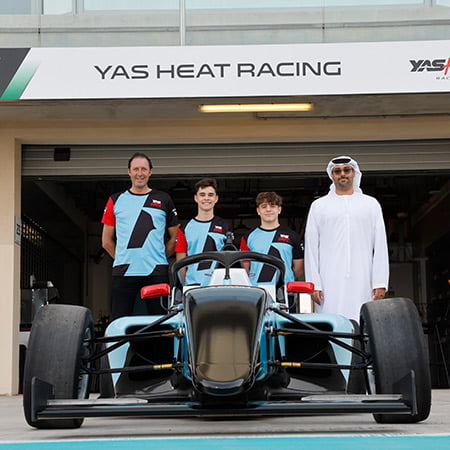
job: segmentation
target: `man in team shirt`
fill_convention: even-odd
[[[173,254],[177,231],[179,226],[175,207],[170,196],[166,193],[149,187],[148,182],[152,172],[152,162],[144,153],[135,153],[128,162],[128,173],[131,183],[131,189],[113,194],[107,201],[102,220],[103,225],[102,240],[103,247],[113,259],[111,299],[111,315],[112,319],[133,314],[135,300],[140,297],[140,289],[147,285],[169,282],[167,257]],[[165,309],[155,302],[146,302],[147,312],[153,314],[165,313]],[[165,236],[167,231],[169,238],[166,243]]]
[[[279,218],[282,208],[282,198],[274,192],[260,192],[256,198],[256,209],[261,221],[260,225],[242,237],[240,245],[240,250],[247,251],[252,251],[274,256],[282,260],[285,264],[286,269],[285,274],[285,282],[293,281],[302,277],[304,268],[304,257],[303,244],[299,235],[294,231],[286,227],[280,225]],[[275,284],[275,269],[267,264],[253,262],[246,264],[252,284]]]
[[[203,178],[195,184],[195,192],[194,199],[197,204],[197,215],[185,224],[181,226],[178,231],[176,245],[175,244],[176,260],[179,260],[185,257],[208,251],[214,251],[221,250],[225,243],[228,233],[232,231],[231,223],[214,214],[215,206],[219,199],[216,180],[212,178]],[[205,285],[209,283],[209,278],[211,275],[211,262],[207,261],[189,266],[185,272],[185,284],[189,285],[196,284]]]

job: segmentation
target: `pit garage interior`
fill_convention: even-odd
[[[314,199],[327,193],[330,183],[324,172],[327,161],[333,156],[349,154],[359,161],[363,173],[362,186],[364,192],[377,198],[382,205],[388,236],[391,270],[389,296],[413,298],[422,317],[429,344],[432,379],[434,388],[449,388],[450,330],[450,280],[449,265],[450,243],[450,181],[448,164],[450,141],[445,139],[418,139],[414,140],[397,140],[338,142],[199,143],[195,144],[108,145],[22,144],[22,176],[21,299],[21,327],[26,330],[32,319],[31,301],[47,299],[51,301],[85,305],[92,309],[100,333],[108,320],[111,259],[101,248],[101,216],[108,196],[129,186],[126,168],[128,158],[136,151],[144,151],[152,158],[154,169],[149,185],[170,193],[176,205],[181,223],[196,215],[196,206],[193,200],[193,185],[200,177],[213,176],[218,180],[220,198],[215,213],[232,221],[237,245],[245,232],[258,224],[254,201],[257,192],[272,190],[283,196],[282,223],[303,234],[309,206]]]

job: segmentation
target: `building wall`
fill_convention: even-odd
[[[17,393],[19,333],[20,307],[20,247],[15,241],[15,219],[21,217],[20,193],[21,173],[21,148],[12,133],[2,134],[0,136],[0,156],[2,163],[0,167],[0,177],[1,181],[0,200],[2,207],[2,213],[0,217],[0,267],[2,268],[0,276],[0,284],[2,291],[2,299],[0,303],[0,340],[2,344],[0,348],[0,356],[4,362],[0,377],[0,393]]]
[[[394,0],[393,5],[340,7],[277,8],[274,1],[274,8],[254,8],[246,9],[228,8],[217,10],[187,9],[184,21],[180,22],[180,15],[177,9],[166,11],[125,11],[66,14],[24,14],[18,15],[0,14],[0,47],[58,47],[149,46],[198,45],[231,45],[309,43],[432,40],[448,39],[450,32],[450,8],[426,2],[408,7],[396,5]]]

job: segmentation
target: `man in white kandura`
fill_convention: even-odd
[[[361,174],[357,162],[347,156],[340,156],[330,161],[327,168],[328,175],[333,182],[327,195],[316,200],[312,204],[308,216],[305,234],[305,273],[306,281],[313,282],[315,286],[313,297],[316,312],[338,314],[359,321],[360,306],[365,302],[384,298],[388,286],[389,266],[386,232],[381,207],[376,199],[362,193],[360,188]]]

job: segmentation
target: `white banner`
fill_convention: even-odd
[[[282,96],[350,94],[372,94],[442,92],[450,92],[450,41],[416,41],[412,42],[392,42],[236,46],[139,47],[95,48],[31,48],[21,64],[2,98],[41,99],[145,98]]]

